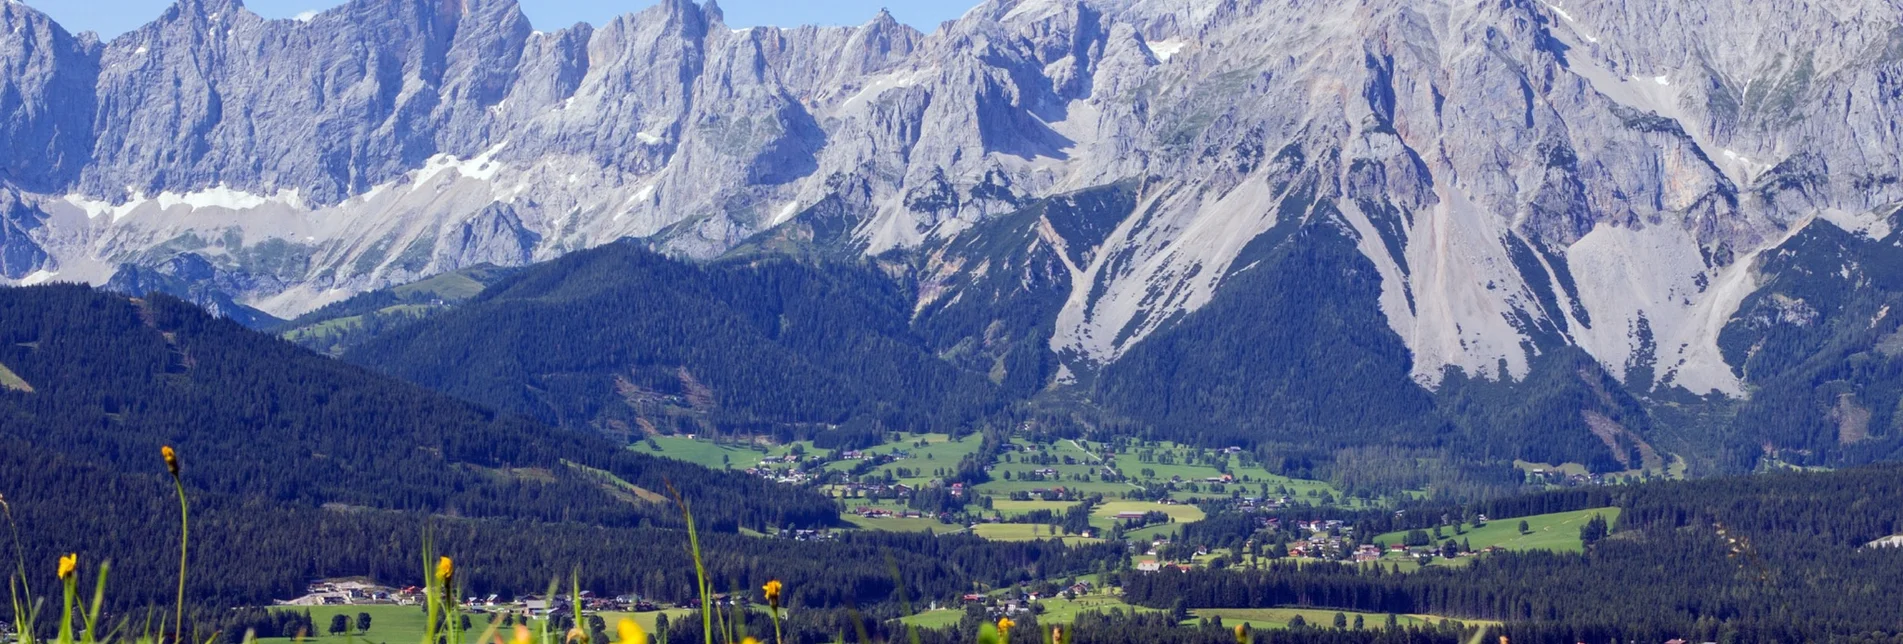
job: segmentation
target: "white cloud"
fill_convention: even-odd
[[[308,22],[317,16],[320,12],[316,10],[309,10],[296,14],[292,19],[302,22]]]

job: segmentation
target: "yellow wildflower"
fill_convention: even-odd
[[[753,637],[747,637],[743,639],[742,644],[761,644],[759,640]]]
[[[618,622],[617,627],[619,638],[618,644],[648,644],[648,635],[643,628],[634,619],[624,618]]]
[[[438,582],[446,587],[453,578],[454,572],[454,566],[452,560],[448,557],[440,557],[436,567],[436,575]]]
[[[570,628],[565,637],[565,642],[571,642],[580,641],[586,643],[590,640],[587,635],[580,627]]]
[[[771,608],[780,609],[783,586],[782,582],[778,580],[771,580],[763,586],[766,599]]]
[[[525,625],[518,624],[514,628],[511,644],[531,644],[532,640],[531,631]]]
[[[77,555],[75,553],[60,557],[58,564],[58,577],[62,580],[66,580],[72,577],[76,571],[77,561]]]
[[[171,475],[176,478],[180,473],[180,468],[176,452],[173,447],[169,446],[162,446],[162,454],[168,470]]]
[[[1240,644],[1248,644],[1249,640],[1249,630],[1247,624],[1237,624],[1234,628],[1235,639]]]
[[[997,623],[997,627],[1000,632],[1002,638],[1008,640],[1010,630],[1017,624],[1008,617],[1001,617]]]

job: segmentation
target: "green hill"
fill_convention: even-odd
[[[967,373],[937,358],[909,329],[910,302],[886,276],[860,266],[815,267],[782,257],[695,264],[669,259],[632,244],[614,244],[532,267],[507,277],[457,309],[390,332],[346,352],[345,358],[452,394],[567,427],[590,428],[628,437],[653,432],[770,434],[782,439],[812,437],[832,445],[862,437],[867,444],[879,442],[886,431],[924,431],[962,426],[999,404],[996,388],[979,374]]]
[[[286,339],[321,353],[339,355],[349,348],[368,341],[386,332],[427,318],[447,310],[475,296],[485,288],[517,270],[484,264],[401,285],[357,295],[343,301],[328,305],[269,329]]]
[[[1442,530],[1443,537],[1468,544],[1472,549],[1479,550],[1494,546],[1513,551],[1541,550],[1559,552],[1579,552],[1583,550],[1579,532],[1581,527],[1594,516],[1601,516],[1609,524],[1616,524],[1622,509],[1617,507],[1592,509],[1508,518],[1493,518],[1486,524],[1478,527],[1464,526],[1462,533],[1457,534],[1450,527]],[[1405,530],[1378,535],[1374,540],[1389,545],[1404,543],[1407,535]],[[1528,524],[1528,530],[1522,533],[1517,526],[1522,520]]]
[[[159,456],[160,445],[177,446],[186,465],[186,478],[204,513],[207,589],[214,596],[259,599],[290,592],[311,575],[410,571],[421,525],[429,515],[515,524],[510,540],[545,540],[556,523],[591,529],[678,525],[678,510],[626,490],[664,491],[670,482],[693,499],[702,525],[713,532],[836,524],[833,502],[816,493],[636,453],[598,435],[547,428],[320,356],[222,319],[167,295],[135,300],[65,285],[0,290],[0,362],[33,390],[0,389],[0,492],[13,506],[32,555],[51,561],[51,553],[77,551],[91,560],[116,559],[135,590],[162,591],[163,563],[148,555],[165,549],[177,517]],[[555,571],[525,564],[493,568],[491,579],[538,585]],[[443,538],[461,543],[487,528],[469,527]],[[589,537],[575,537],[563,549],[598,548]]]

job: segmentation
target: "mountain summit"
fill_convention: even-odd
[[[1048,346],[1065,380],[1113,364],[1207,306],[1250,271],[1352,270],[1404,352],[1406,377],[1432,390],[1453,378],[1527,379],[1544,357],[1578,350],[1622,384],[1741,399],[1751,390],[1741,357],[1720,339],[1773,278],[1770,252],[1823,227],[1884,247],[1903,197],[1903,9],[1885,2],[1368,1],[992,0],[926,35],[881,15],[858,27],[729,29],[715,5],[672,0],[602,25],[535,32],[512,0],[356,0],[306,20],[263,20],[232,0],[181,0],[152,23],[104,44],[78,38],[20,3],[0,8],[11,37],[0,44],[8,91],[0,101],[8,157],[0,165],[0,275],[19,284],[56,279],[104,283],[126,269],[162,273],[190,255],[199,290],[278,316],[293,316],[356,293],[483,263],[521,265],[635,236],[677,255],[711,259],[742,247],[788,243],[850,255],[909,258],[920,312],[998,293],[998,272],[1014,270],[1019,291],[1052,287]],[[1266,252],[1289,239],[1340,239],[1354,250],[1344,269],[1269,261]],[[1798,270],[1839,272],[1853,284],[1874,267],[1820,256]],[[1011,218],[1056,199],[1070,218]]]

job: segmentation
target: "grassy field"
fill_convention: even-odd
[[[992,524],[979,524],[972,532],[978,536],[997,541],[1026,541],[1048,539],[1058,536],[1051,533],[1051,526],[1039,524],[1023,524],[996,523]],[[1087,539],[1082,537],[1063,535],[1065,543],[1097,543],[1100,539]]]
[[[631,617],[650,633],[654,633],[658,616],[665,614],[671,622],[677,622],[683,619],[698,619],[698,612],[693,609],[685,608],[676,608],[649,612],[629,613],[604,612],[600,614],[609,626],[609,631],[613,632],[614,626],[622,617]]]
[[[756,466],[762,459],[784,457],[792,448],[787,445],[765,446],[749,444],[727,444],[676,436],[653,436],[648,439],[636,442],[629,448],[641,453],[690,462],[714,469],[744,469]],[[809,445],[801,445],[807,454],[825,454],[826,450],[817,449]],[[659,451],[648,445],[649,439],[659,446]]]
[[[1453,529],[1442,529],[1443,537],[1458,541],[1464,540],[1475,550],[1495,546],[1510,550],[1544,550],[1560,552],[1579,552],[1583,550],[1577,531],[1594,515],[1602,515],[1609,524],[1616,523],[1620,509],[1615,507],[1512,518],[1495,518],[1483,527],[1467,528],[1465,534],[1456,535]],[[1387,544],[1402,543],[1406,532],[1392,532],[1375,537],[1375,541]],[[1517,526],[1522,519],[1528,523],[1530,529],[1524,534],[1520,533]]]
[[[977,487],[977,492],[1003,497],[1011,493],[1060,487],[1085,493],[1100,493],[1111,499],[1138,488],[1127,483],[1101,481],[1103,467],[1099,463],[1100,459],[1070,441],[1061,441],[1047,445],[1035,444],[1023,439],[1012,439],[1017,450],[1002,454],[991,470],[992,480]],[[1043,469],[1055,470],[1056,476],[1041,480],[1023,480],[1026,475]],[[1058,462],[1049,464],[1034,462],[1047,456]],[[1070,465],[1063,462],[1065,457],[1072,459]],[[1089,480],[1076,480],[1082,476]]]
[[[423,639],[426,622],[425,614],[420,606],[369,605],[361,606],[282,607],[282,610],[309,611],[316,631],[308,641],[317,642],[333,641],[340,643],[346,642],[346,636],[329,636],[328,629],[332,616],[342,614],[352,620],[352,632],[356,642],[374,644],[412,644]],[[369,630],[361,634],[355,632],[355,620],[358,613],[368,613],[373,619]],[[259,638],[259,643],[276,644],[289,644],[292,638]],[[472,616],[472,628],[482,629],[487,625],[483,616]]]
[[[1226,485],[1224,493],[1180,491],[1172,496],[1180,501],[1224,495],[1241,485],[1245,495],[1260,495],[1265,484],[1270,495],[1286,494],[1300,502],[1320,504],[1321,494],[1326,493],[1335,499],[1335,504],[1345,507],[1364,507],[1368,505],[1357,499],[1347,498],[1334,486],[1322,481],[1295,479],[1274,474],[1259,466],[1243,466],[1241,455],[1217,455],[1215,451],[1185,446],[1165,441],[1138,443],[1118,452],[1114,460],[1115,466],[1124,476],[1141,483],[1166,482],[1178,477],[1184,482],[1194,482],[1205,486],[1207,479],[1220,477],[1223,472],[1207,462],[1213,458],[1226,460],[1228,472],[1236,478],[1235,482]],[[1143,462],[1141,455],[1150,454],[1151,462]],[[1161,463],[1166,459],[1173,462],[1169,464]]]
[[[874,455],[884,455],[903,450],[908,457],[879,467],[880,472],[891,471],[899,483],[915,486],[922,485],[935,478],[941,478],[938,470],[953,472],[964,457],[977,451],[982,444],[982,435],[972,434],[955,441],[945,434],[905,435],[907,436],[862,451]],[[859,460],[841,460],[827,463],[827,469],[846,472],[859,464]],[[913,475],[902,477],[896,475],[898,467],[913,470]]]
[[[902,623],[924,629],[936,629],[956,625],[963,617],[964,611],[960,609],[947,608],[943,609],[930,610],[900,618]]]
[[[1157,609],[1133,606],[1126,603],[1117,595],[1093,594],[1078,597],[1075,601],[1058,598],[1039,600],[1045,612],[1039,615],[1039,621],[1043,623],[1061,623],[1066,624],[1074,622],[1079,614],[1092,611],[1107,612],[1114,609],[1129,612],[1163,612]]]
[[[23,379],[9,369],[4,364],[0,364],[0,389],[25,392],[33,392],[32,387]]]
[[[1161,612],[1160,610],[1129,605],[1116,595],[1092,594],[1069,600],[1059,598],[1039,600],[1044,612],[1037,617],[1042,624],[1068,624],[1074,622],[1078,615],[1086,612],[1118,610],[1129,612]],[[963,608],[947,608],[928,611],[902,618],[902,622],[922,628],[941,628],[957,624],[964,614]]]
[[[400,297],[407,298],[421,294],[452,302],[466,300],[480,293],[485,287],[485,282],[495,282],[505,270],[490,266],[479,266],[433,276],[425,279],[392,288],[393,293]]]
[[[861,529],[897,532],[921,532],[932,531],[939,534],[961,531],[962,527],[942,523],[935,519],[919,518],[867,518],[844,512],[840,517],[849,523]]]
[[[1385,627],[1387,615],[1379,613],[1365,613],[1327,609],[1297,608],[1256,608],[1252,609],[1195,609],[1190,612],[1198,618],[1220,617],[1226,626],[1233,626],[1239,622],[1247,623],[1254,629],[1284,629],[1298,615],[1310,626],[1332,627],[1334,618],[1337,613],[1343,614],[1352,628],[1353,619],[1358,615],[1364,619],[1364,628],[1377,629]],[[1398,626],[1436,625],[1448,618],[1429,615],[1395,615]],[[1498,623],[1481,620],[1460,620],[1468,624],[1498,625]]]
[[[1567,476],[1580,476],[1589,474],[1589,470],[1582,464],[1574,463],[1553,464],[1514,460],[1515,467],[1529,474],[1539,470],[1548,473],[1557,473]],[[1672,454],[1669,462],[1664,463],[1661,467],[1649,471],[1654,477],[1662,476],[1667,479],[1684,480],[1689,465],[1682,456]],[[1608,479],[1640,478],[1649,472],[1644,469],[1632,469],[1627,471],[1603,474]]]
[[[1112,521],[1119,512],[1162,512],[1168,515],[1178,523],[1189,523],[1203,520],[1207,516],[1203,510],[1193,505],[1171,505],[1153,502],[1133,501],[1106,501],[1093,510],[1092,516]]]
[[[369,605],[365,606],[317,606],[308,608],[317,632],[306,641],[315,644],[326,642],[345,644],[352,641],[362,644],[413,644],[423,639],[426,620],[421,606]],[[693,609],[679,608],[637,613],[604,612],[599,615],[611,626],[624,617],[630,617],[653,633],[657,616],[665,614],[673,621],[698,616]],[[333,615],[343,614],[352,621],[352,636],[330,636],[327,630]],[[361,634],[354,631],[357,613],[369,613],[372,619],[371,629]],[[471,614],[471,629],[479,633],[488,627],[488,614]],[[260,644],[292,644],[292,638],[259,638]],[[283,607],[279,610],[304,611],[306,607]]]
[[[1017,516],[1040,510],[1048,510],[1060,516],[1078,503],[1073,501],[1015,501],[1007,499],[994,499],[992,511],[1002,516],[1010,517]]]
[[[866,518],[853,513],[855,508],[864,507],[900,512],[910,509],[902,502],[893,500],[848,498],[842,500],[848,510],[841,513],[842,518],[853,525],[862,529],[898,532],[924,532],[929,530],[941,534],[962,531],[964,526],[945,524],[931,518],[901,518],[897,517],[875,518]],[[829,495],[837,496],[838,490],[830,487],[825,489]]]
[[[1181,534],[1183,524],[1179,523],[1153,525],[1124,533],[1124,540],[1129,541],[1152,541],[1161,537],[1175,538]]]

